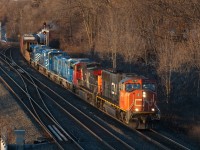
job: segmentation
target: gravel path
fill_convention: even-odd
[[[32,119],[27,116],[27,115],[22,109],[20,105],[17,101],[18,100],[14,98],[0,81],[0,127],[1,135],[4,134],[4,136],[7,132],[8,138],[8,143],[11,144],[15,143],[15,137],[14,130],[17,129],[21,129],[25,130],[25,142],[26,144],[30,144],[34,142],[33,141],[39,137],[42,137],[43,132],[42,131],[36,124],[36,123],[32,121]]]

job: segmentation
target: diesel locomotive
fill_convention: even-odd
[[[53,49],[46,45],[42,45],[37,38],[37,36],[25,34],[21,39],[20,48],[22,54],[29,63],[41,73],[48,77],[48,78],[61,85],[67,89],[70,90],[87,102],[106,113],[116,118],[125,124],[133,128],[140,129],[144,129],[151,128],[157,120],[160,120],[160,111],[157,105],[157,97],[156,84],[155,80],[149,79],[143,76],[140,76],[133,73],[125,73],[113,70],[114,69],[105,69],[98,63],[91,60],[87,58],[71,58],[67,53],[57,49]]]

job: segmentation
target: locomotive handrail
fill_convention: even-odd
[[[98,96],[96,96],[96,101],[98,97],[100,99],[101,99],[115,107],[125,112],[127,111],[123,109],[122,109],[118,106],[110,102],[102,97]]]

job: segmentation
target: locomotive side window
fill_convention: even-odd
[[[73,64],[77,61],[71,61],[69,65],[71,70],[72,68],[73,70]]]
[[[143,89],[151,90],[152,91],[156,91],[156,87],[155,84],[151,83],[143,83]]]
[[[80,71],[81,70],[81,66],[79,64],[77,67],[77,71]]]
[[[132,90],[140,89],[140,87],[141,87],[139,83],[127,83],[125,86],[126,91],[129,92],[134,91]]]
[[[73,69],[73,65],[74,64],[70,63],[70,69]]]

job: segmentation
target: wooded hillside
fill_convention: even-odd
[[[134,72],[157,79],[159,85],[158,89],[161,108],[170,108],[165,111],[172,112],[177,111],[176,115],[195,121],[200,119],[199,107],[200,93],[200,2],[197,0],[58,0],[54,1],[48,0],[20,0],[16,1],[12,0],[0,0],[0,4],[2,7],[0,11],[0,18],[7,29],[8,38],[17,39],[20,34],[39,31],[45,21],[50,28],[52,34],[51,39],[60,43],[60,48],[70,53],[75,53],[84,54],[90,57],[94,57],[103,63],[118,69],[122,69],[127,72]],[[183,110],[187,112],[183,114]]]

